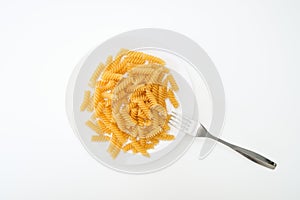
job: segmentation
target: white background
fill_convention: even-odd
[[[0,132],[0,200],[20,199],[24,200],[47,199],[130,199],[135,200],[178,199],[300,199],[299,185],[300,181],[300,130],[299,126],[300,112],[300,78],[300,62],[299,58],[300,46],[300,2],[296,1],[213,1],[128,1],[6,1],[0,0],[0,89],[1,93]],[[197,160],[198,150],[195,144],[185,156],[169,168],[153,174],[143,175],[127,175],[110,170],[96,162],[84,149],[73,133],[66,118],[64,97],[67,81],[76,63],[93,47],[114,35],[133,29],[151,27],[170,29],[184,34],[199,43],[213,60],[223,80],[227,101],[226,122],[222,137],[233,142],[257,151],[276,161],[279,165],[275,171],[269,170],[251,162],[222,145],[217,145],[213,152],[204,160]]]

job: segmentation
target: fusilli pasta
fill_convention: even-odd
[[[168,68],[165,67],[165,61],[160,58],[140,52],[121,49],[115,58],[108,56],[105,64],[100,63],[91,77],[89,81],[89,86],[95,89],[92,95],[90,91],[85,91],[82,103],[79,110],[93,112],[90,118],[85,124],[98,134],[91,136],[91,141],[96,142],[101,142],[110,141],[107,151],[112,158],[116,158],[120,151],[136,153],[140,153],[144,156],[149,157],[148,149],[154,149],[161,139],[167,141],[175,139],[174,135],[167,133],[170,129],[169,125],[170,115],[167,113],[166,100],[169,99],[173,107],[177,108],[179,104],[173,92],[178,90],[178,86],[174,78],[170,73]],[[167,87],[169,82],[171,87]]]

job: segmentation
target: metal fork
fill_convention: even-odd
[[[173,111],[171,115],[171,120],[170,118],[169,124],[175,128],[180,130],[187,134],[191,135],[195,137],[204,137],[212,139],[217,141],[231,148],[242,155],[254,162],[263,166],[271,169],[275,169],[277,164],[274,162],[254,152],[240,147],[227,142],[210,134],[207,130],[200,122],[190,119],[187,117],[183,115],[183,116],[178,114]]]

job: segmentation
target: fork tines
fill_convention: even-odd
[[[179,114],[173,111],[171,113],[171,117],[170,122],[169,120],[170,125],[178,129],[182,129],[187,128],[191,125],[191,121],[187,118],[186,117]]]

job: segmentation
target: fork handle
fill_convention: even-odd
[[[210,138],[222,143],[223,144],[231,148],[245,157],[256,163],[261,165],[270,169],[275,169],[277,165],[276,163],[270,160],[259,154],[249,150],[243,148],[232,144],[225,141],[212,135],[207,132],[206,137]]]

